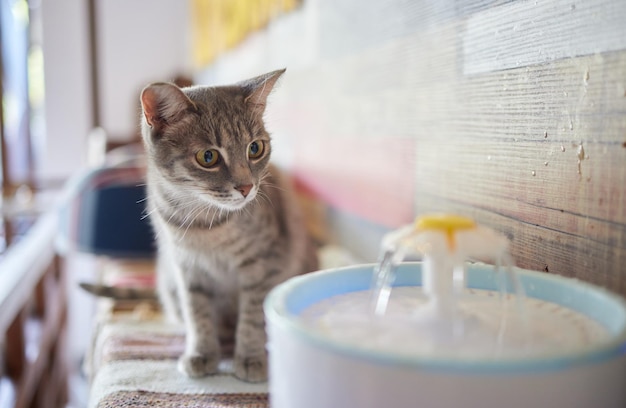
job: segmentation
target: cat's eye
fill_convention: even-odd
[[[213,149],[207,150],[201,150],[196,153],[196,160],[202,167],[209,168],[214,166],[218,163],[219,159],[219,154],[217,150]]]
[[[264,142],[260,140],[259,141],[255,141],[251,143],[248,147],[248,157],[251,159],[256,159],[262,156],[262,155],[264,151]]]

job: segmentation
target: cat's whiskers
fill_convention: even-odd
[[[259,176],[259,185],[261,185],[265,180],[271,174],[269,169],[267,168],[268,169],[264,169]]]
[[[220,207],[219,210],[220,210],[219,212],[218,219],[221,219],[222,217],[223,208]]]
[[[197,207],[193,206],[192,207],[189,211],[185,211],[186,214],[185,215],[182,221],[178,227],[181,229],[185,226],[186,222],[190,219],[192,212],[196,210]]]
[[[216,210],[214,210],[213,215],[209,224],[209,229],[211,229],[215,218],[218,213]]]
[[[266,193],[259,190],[258,194],[256,195],[261,199],[262,199],[274,209],[275,209],[275,207],[269,196]]]
[[[181,236],[179,240],[185,239],[184,238],[190,227],[195,221],[202,213],[204,207],[200,206],[199,206],[190,211],[186,218],[189,221],[182,236]],[[185,221],[184,220],[180,228],[182,229],[185,225]]]
[[[257,196],[262,199],[266,202],[273,208],[275,208],[275,207],[268,194],[261,189],[261,186],[272,186],[272,184],[266,181],[267,177],[270,175],[269,170],[265,170],[263,174],[261,176],[259,182],[259,187],[258,191]],[[285,191],[286,190],[278,188],[280,189],[279,190]]]
[[[186,210],[187,214],[184,219],[182,225],[183,227],[187,221],[191,222],[192,223],[197,217],[197,213],[202,210],[207,207],[206,206],[203,202],[195,201],[194,199],[194,201],[190,203],[189,208],[190,209]]]
[[[245,213],[245,215],[250,216],[251,216],[251,214],[248,208],[253,202],[254,204],[254,199],[250,204],[243,207],[237,209],[237,210],[234,211],[240,216]]]
[[[261,180],[264,181],[264,185],[270,188],[273,188],[283,192],[286,192],[287,190],[275,184],[268,182],[263,179]]]
[[[170,200],[170,203],[172,203],[172,209],[174,210],[166,222],[170,224],[172,219],[181,212],[186,212],[187,214],[180,225],[181,229],[183,227],[191,212],[195,210],[196,202],[192,200],[182,205],[173,205],[175,200]],[[176,199],[176,204],[180,203]]]
[[[269,170],[265,170],[263,174],[261,175],[259,183],[260,185],[264,185],[278,190],[282,192],[286,192],[287,190],[277,185],[278,184],[271,183],[266,180],[270,175],[270,174]]]
[[[172,220],[179,212],[185,210],[182,208],[172,206],[173,211],[171,213],[168,219],[167,218],[167,222],[169,225],[172,221]]]
[[[206,225],[208,219],[208,215],[210,211],[211,207],[207,205],[204,218],[204,225]]]
[[[226,223],[230,222],[229,221],[229,219],[230,211],[227,211],[226,214]]]
[[[167,221],[168,224],[171,223],[172,218],[177,214],[178,210],[176,209],[175,209],[170,216]]]
[[[210,230],[211,229],[216,218],[217,218],[218,222],[222,218],[222,214],[224,210],[225,211],[223,207],[215,206],[207,206],[207,215],[204,217],[208,217],[208,215],[211,211],[212,209],[213,213],[208,229]]]
[[[143,220],[147,218],[157,210],[156,206],[155,208],[148,212],[146,212],[144,211],[145,214],[139,219],[142,220]]]

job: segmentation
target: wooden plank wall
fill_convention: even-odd
[[[323,0],[305,0],[301,9],[207,70],[207,78],[220,82],[228,68],[245,58],[250,74],[287,65],[288,71],[270,106],[269,121],[278,143],[286,139],[294,173],[309,190],[330,205],[344,243],[362,242],[361,236],[369,225],[374,235],[412,220],[415,215],[434,211],[452,211],[465,214],[506,233],[512,239],[514,259],[522,267],[582,278],[626,295],[626,2],[619,0],[553,1]],[[377,255],[367,247],[366,258],[373,259]]]

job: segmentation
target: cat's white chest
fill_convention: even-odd
[[[213,252],[209,252],[205,253],[193,253],[197,257],[198,273],[205,273],[210,277],[212,282],[218,283],[220,291],[229,293],[236,292],[238,288],[238,277],[237,270],[234,266],[231,260]]]
[[[216,282],[220,283],[221,289],[227,291],[236,290],[238,283],[237,270],[235,266],[237,264],[235,256],[228,249],[228,242],[234,238],[228,232],[212,231],[199,229],[195,230],[191,229],[183,233],[179,230],[168,228],[166,232],[169,239],[169,246],[174,249],[173,253],[177,264],[187,264],[200,273],[206,273]]]

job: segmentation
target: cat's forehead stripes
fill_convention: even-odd
[[[208,142],[219,148],[223,148],[231,146],[236,142],[248,144],[252,141],[254,124],[251,111],[246,107],[243,94],[240,89],[231,87],[193,87],[185,90],[189,97],[199,108],[200,114],[199,119],[201,127],[206,132],[204,136]]]
[[[251,140],[251,131],[242,118],[236,116],[226,117],[207,118],[214,121],[214,125],[212,129],[216,144],[218,147],[231,146],[234,144],[247,143]]]

